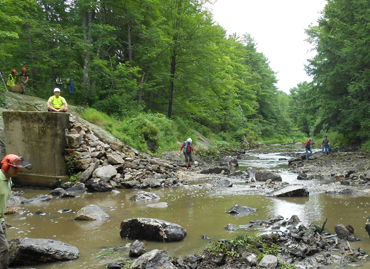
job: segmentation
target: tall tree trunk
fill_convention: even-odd
[[[174,87],[174,81],[176,69],[176,55],[174,51],[172,58],[171,56],[171,63],[170,88],[169,99],[168,114],[168,118],[171,118],[172,116],[173,103]]]
[[[92,38],[90,28],[90,13],[88,10],[83,13],[83,19],[82,24],[84,31],[84,46],[85,44],[84,53],[84,57],[83,78],[83,87],[85,91],[87,99],[90,94],[88,93],[90,84],[90,74],[91,52],[91,48]]]
[[[28,19],[25,24],[26,33],[27,37],[27,42],[29,50],[29,60],[32,67],[34,62],[33,53],[31,37],[29,31],[30,27],[28,21]],[[33,89],[38,87],[35,84],[36,78],[35,80],[36,75],[35,68],[32,68],[31,70],[31,74],[32,80],[31,80]],[[25,5],[24,6],[24,11],[26,12],[27,9]]]
[[[140,85],[138,91],[137,103],[140,104],[141,100],[142,100],[143,86],[142,86],[144,82],[145,72],[143,72],[142,77],[140,83]]]
[[[132,27],[129,21],[127,23],[127,33],[128,49],[128,59],[130,63],[130,66],[133,58],[133,56],[132,42],[131,37],[131,29]]]

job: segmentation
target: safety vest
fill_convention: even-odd
[[[49,98],[49,103],[50,101],[51,106],[57,109],[62,108],[64,103],[66,102],[64,98],[60,96],[59,97],[58,99],[55,95]]]
[[[15,86],[16,78],[15,76],[14,78],[12,74],[9,74],[7,82],[7,86]]]

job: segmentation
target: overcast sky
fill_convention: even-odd
[[[240,37],[246,33],[250,34],[257,44],[257,50],[262,53],[268,58],[270,66],[275,73],[278,80],[277,88],[288,93],[291,88],[296,87],[298,83],[312,80],[304,70],[304,65],[307,64],[307,59],[312,58],[315,52],[308,52],[312,47],[309,43],[304,40],[308,38],[304,31],[311,24],[317,25],[317,21],[327,2],[326,0],[222,0],[218,0],[211,8],[215,21],[225,29],[228,34],[237,33]]]

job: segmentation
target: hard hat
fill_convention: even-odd
[[[54,94],[56,92],[60,92],[60,89],[59,88],[55,88],[54,90]]]
[[[9,154],[5,156],[1,162],[2,166],[1,168],[3,171],[7,171],[9,169],[9,165],[10,166],[21,168],[26,168],[30,170],[32,168],[32,164],[27,161],[24,157],[13,154]]]
[[[12,73],[16,73],[17,71],[14,69],[12,69]]]
[[[26,71],[28,70],[24,67],[22,67],[22,71]]]

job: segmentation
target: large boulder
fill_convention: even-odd
[[[350,225],[344,226],[346,225],[340,224],[336,224],[335,227],[335,232],[340,239],[342,239],[347,240],[351,242],[352,242],[360,240],[353,235],[354,231],[353,227]]]
[[[264,255],[259,264],[259,268],[276,268],[277,264],[278,264],[278,260],[276,256],[272,255]]]
[[[111,184],[99,178],[90,178],[85,184],[86,187],[89,191],[94,192],[109,192],[113,190],[114,188]]]
[[[105,220],[109,218],[109,215],[102,209],[96,205],[92,204],[82,208],[76,213],[75,220]]]
[[[98,168],[94,171],[92,176],[95,178],[99,178],[105,181],[107,181],[116,176],[117,175],[117,171],[115,167],[111,165],[107,165],[107,166],[100,167]]]
[[[84,172],[82,172],[78,179],[79,181],[84,183],[85,182],[90,178],[91,178],[93,172],[97,169],[99,165],[99,161],[97,161],[91,164],[90,165]]]
[[[273,181],[282,181],[282,180],[281,176],[275,173],[268,171],[260,170],[255,173],[255,179],[258,181],[266,181],[271,179]]]
[[[120,230],[120,234],[121,238],[128,238],[132,240],[136,239],[163,242],[172,242],[181,241],[187,234],[186,230],[180,226],[180,225],[162,220],[149,218],[134,218],[130,219],[127,219],[121,222]]]
[[[301,185],[288,185],[288,186],[278,190],[272,192],[267,194],[267,196],[276,197],[305,197],[309,196],[309,192],[306,187],[305,187]]]
[[[9,266],[31,265],[43,263],[56,262],[64,261],[73,260],[78,258],[80,254],[78,248],[69,244],[64,243],[64,242],[47,239],[36,238],[16,238],[9,242]]]
[[[107,157],[108,163],[112,165],[123,164],[124,162],[123,158],[118,154],[117,153],[113,153],[111,154],[107,154]]]
[[[141,256],[136,260],[135,261],[130,268],[133,269],[159,269],[157,268],[164,269],[176,269],[176,268],[172,263],[169,258],[166,252],[162,250],[155,249]]]
[[[232,207],[232,208],[225,212],[228,214],[231,214],[241,216],[245,216],[251,213],[256,212],[256,210],[255,208],[251,208],[246,206],[241,206],[237,204]]]

